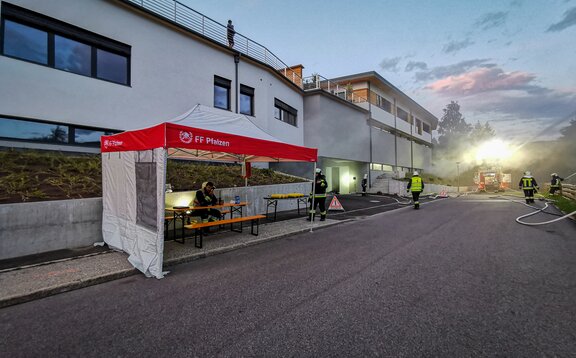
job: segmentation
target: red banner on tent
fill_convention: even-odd
[[[266,161],[298,161],[315,162],[317,158],[317,149],[299,146],[287,143],[248,137],[222,132],[201,129],[170,123],[165,123],[139,130],[129,131],[109,136],[101,136],[101,152],[108,152],[147,150],[157,148],[179,148],[218,153],[227,153],[251,156],[255,158],[270,158]]]
[[[216,152],[221,152],[280,158],[313,162],[316,161],[317,150],[311,148],[303,147],[281,142],[277,142],[247,137],[226,133],[200,129],[169,123],[166,126],[166,143],[168,147],[175,148],[182,148],[195,149]]]

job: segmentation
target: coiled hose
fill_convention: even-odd
[[[576,210],[563,216],[553,213],[548,212],[544,211],[549,207],[550,200],[545,199],[543,195],[537,193],[536,195],[540,196],[542,200],[545,200],[545,206],[542,208],[538,208],[527,204],[521,201],[517,200],[512,200],[504,197],[506,195],[501,195],[494,197],[490,198],[503,198],[510,201],[521,204],[536,210],[530,213],[521,216],[516,218],[515,221],[520,224],[530,226],[535,226],[544,225],[559,221],[570,217],[576,214]],[[540,213],[540,212],[551,215],[560,216],[552,220],[541,222],[537,222],[531,223],[522,221],[521,219]],[[519,196],[508,195],[508,196],[519,197]]]

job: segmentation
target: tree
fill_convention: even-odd
[[[474,126],[470,132],[469,137],[470,137],[470,141],[476,143],[480,143],[489,140],[495,136],[495,130],[490,126],[488,122],[483,125],[478,121]]]
[[[440,120],[438,127],[438,131],[440,135],[438,139],[439,146],[445,149],[455,149],[464,139],[465,141],[472,130],[472,126],[466,122],[460,111],[460,106],[456,101],[451,101],[444,110],[444,114]]]
[[[469,135],[472,129],[471,125],[467,124],[464,118],[460,112],[460,106],[456,101],[451,101],[444,110],[444,114],[439,122],[438,129],[439,134],[437,146],[434,147],[437,149],[433,152],[434,160],[438,160],[442,159],[452,161],[459,161],[469,139]]]

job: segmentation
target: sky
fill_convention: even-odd
[[[303,64],[305,77],[315,73],[330,78],[371,71],[375,71],[440,119],[447,104],[456,100],[467,123],[489,123],[498,137],[523,142],[558,138],[560,129],[568,125],[571,119],[576,119],[576,0],[306,0],[215,0],[178,0],[182,3],[222,24],[231,19],[237,32],[263,45],[288,65]]]

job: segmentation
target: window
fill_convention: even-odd
[[[378,95],[377,98],[377,106],[381,108],[390,113],[391,113],[392,105],[392,103],[383,97],[382,97]]]
[[[62,36],[56,35],[54,37],[55,45],[54,43],[55,51],[55,67],[59,69],[83,75],[90,76],[92,67],[91,48],[90,46]]]
[[[104,130],[100,130],[80,128],[72,128],[74,135],[74,144],[81,144],[99,146],[100,144],[100,137],[104,135],[111,135],[117,133],[116,131]]]
[[[221,77],[214,76],[214,107],[223,109],[230,110],[230,97],[231,81]]]
[[[0,138],[13,140],[17,140],[55,144],[68,144],[98,147],[100,146],[100,137],[103,135],[109,135],[119,133],[119,131],[84,127],[59,123],[41,122],[41,121],[4,117],[0,116]]]
[[[397,117],[407,122],[411,122],[409,120],[409,114],[405,111],[399,107],[397,107]]]
[[[108,80],[112,82],[123,83],[127,83],[127,74],[124,70],[127,66],[127,58],[117,54],[101,49],[97,49],[97,77],[103,79]]]
[[[62,70],[129,86],[130,80],[130,60],[131,50],[129,46],[77,27],[23,8],[3,2],[1,10],[1,26],[4,30],[0,39],[2,46],[0,50],[2,55],[35,63]]]
[[[297,123],[297,110],[281,101],[277,99],[275,99],[274,117],[277,119],[287,123],[296,127]]]
[[[240,113],[252,116],[254,115],[254,88],[249,87],[244,85],[240,85]]]
[[[422,121],[419,119],[415,117],[417,133],[421,135],[422,135]]]
[[[431,133],[431,129],[429,124],[425,122],[423,122],[423,131],[430,134]]]
[[[3,54],[17,58],[41,64],[48,64],[48,34],[45,32],[29,26],[6,20],[4,23],[4,39]]]

